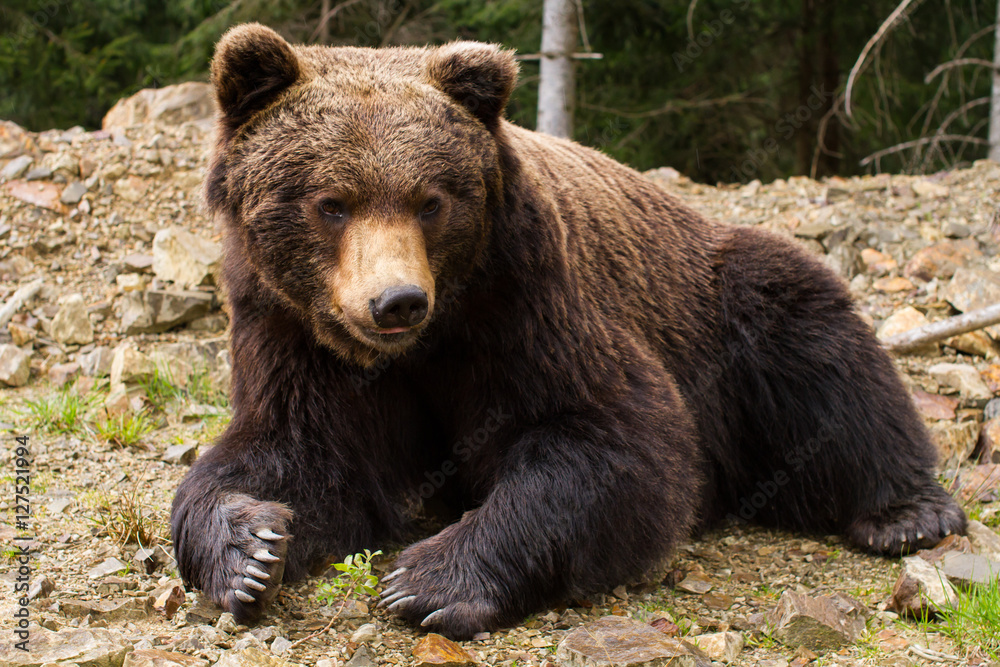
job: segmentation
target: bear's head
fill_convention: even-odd
[[[482,259],[490,229],[490,210],[498,204],[502,184],[498,135],[503,111],[518,74],[512,53],[488,44],[458,42],[435,48],[364,49],[291,46],[272,29],[251,23],[231,29],[218,44],[211,70],[219,107],[218,138],[207,185],[209,207],[226,222],[227,260],[245,263],[267,291],[300,314],[320,341],[347,359],[370,365],[380,353],[397,354],[407,350],[431,323],[444,292],[460,283]]]

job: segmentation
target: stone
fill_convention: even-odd
[[[678,639],[669,637],[650,626],[629,618],[614,616],[607,616],[571,630],[559,644],[556,655],[557,664],[567,667],[659,667],[669,665],[673,667],[708,667],[711,661],[698,649]]]
[[[685,577],[682,581],[677,584],[677,588],[693,594],[703,595],[711,590],[714,587],[708,577],[702,573],[696,572],[692,572]]]
[[[888,293],[897,293],[916,289],[915,285],[908,279],[901,277],[885,277],[874,281],[872,288],[879,292]]]
[[[112,386],[120,384],[133,384],[148,380],[155,373],[155,365],[149,357],[139,351],[131,341],[125,341],[116,347],[113,354],[110,372],[110,381]]]
[[[979,425],[972,421],[959,423],[943,421],[931,425],[929,429],[932,441],[938,449],[939,467],[943,469],[952,469],[969,458],[975,450],[978,441]]]
[[[0,172],[0,180],[6,181],[20,178],[27,170],[34,160],[33,156],[27,155],[22,155],[10,161]]]
[[[232,649],[224,651],[213,667],[300,667],[297,663],[293,663],[270,653],[266,653],[254,646],[239,650]]]
[[[973,502],[987,503],[998,501],[998,487],[1000,487],[1000,465],[987,463],[975,467],[962,473],[958,490],[958,496],[964,505]]]
[[[88,572],[89,579],[99,579],[122,571],[128,569],[127,565],[115,557],[108,557],[103,561]]]
[[[25,130],[12,121],[0,120],[0,158],[12,158],[22,154],[29,154],[36,153],[39,149],[37,143],[31,133]]]
[[[37,181],[30,182],[18,179],[7,182],[4,187],[10,195],[29,204],[42,208],[48,209],[63,215],[67,213],[67,207],[60,201],[61,191],[59,187],[53,183]]]
[[[162,280],[174,282],[178,287],[190,287],[216,284],[221,256],[221,248],[219,244],[191,233],[179,227],[172,227],[158,231],[153,240],[153,273]]]
[[[138,176],[134,175],[128,175],[116,181],[113,188],[116,195],[129,202],[138,203],[146,197],[148,186],[145,180]]]
[[[961,395],[966,398],[985,401],[993,398],[993,394],[985,384],[976,368],[968,364],[948,363],[941,363],[931,366],[928,370],[929,375],[942,384],[958,389]]]
[[[416,667],[470,667],[476,664],[475,659],[458,644],[438,634],[430,633],[420,639],[412,649],[413,663]]]
[[[130,97],[120,99],[105,115],[102,121],[102,129],[109,132],[115,129],[123,130],[136,125],[158,124],[163,125],[179,125],[186,122],[210,121],[215,113],[216,105],[210,84],[199,82],[187,82],[183,83],[141,90]]]
[[[31,583],[28,590],[28,599],[31,600],[47,598],[55,589],[55,583],[46,576],[37,576]]]
[[[744,640],[741,634],[734,632],[720,632],[700,635],[692,637],[692,642],[710,658],[714,661],[718,661],[728,664],[736,660],[744,647]]]
[[[958,242],[942,241],[917,251],[911,258],[904,268],[903,275],[909,278],[914,278],[926,282],[935,278],[948,280],[952,278],[958,268],[967,265],[971,260],[982,258],[982,253],[973,240]]]
[[[186,613],[186,620],[188,624],[197,625],[197,624],[214,625],[218,620],[223,611],[219,606],[203,595],[200,595],[193,606]]]
[[[1000,275],[996,272],[986,268],[976,268],[960,266],[955,272],[951,282],[940,291],[941,296],[960,312],[966,312],[989,306],[1000,301]],[[994,325],[985,329],[994,338],[1000,338],[1000,325]]]
[[[940,570],[948,579],[951,584],[960,588],[965,589],[975,585],[984,585],[1000,581],[1000,562],[993,561],[982,555],[952,551],[944,554],[938,566]]]
[[[223,611],[215,625],[216,629],[227,634],[231,634],[236,631],[238,626],[232,613]]]
[[[376,667],[376,664],[371,657],[370,651],[367,646],[360,646],[354,653],[350,660],[346,663],[345,667]]]
[[[954,420],[956,415],[955,410],[959,403],[958,399],[937,394],[933,394],[917,389],[912,392],[913,403],[917,410],[924,419],[933,420]]]
[[[37,332],[31,328],[14,322],[10,322],[7,327],[14,345],[21,347],[33,342],[37,336]]]
[[[185,596],[183,588],[179,585],[172,585],[158,595],[153,604],[153,609],[164,616],[168,619],[172,619],[175,614],[185,601]],[[187,618],[190,618],[190,611]]]
[[[140,291],[145,288],[145,281],[140,274],[132,273],[119,274],[115,278],[115,282],[118,288],[122,292],[127,292]]]
[[[161,333],[195,320],[207,314],[214,306],[214,297],[211,293],[198,291],[162,290],[148,290],[144,292],[127,292],[122,299],[120,311],[122,333],[129,335],[144,333]]]
[[[53,174],[52,170],[48,167],[44,166],[40,166],[29,170],[24,176],[25,181],[33,181],[51,178]]]
[[[0,348],[0,382],[8,386],[17,387],[25,385],[29,379],[30,371],[30,354],[15,345],[3,344]]]
[[[113,352],[111,348],[104,346],[98,346],[90,352],[85,354],[80,355],[79,360],[81,371],[85,376],[92,377],[98,377],[108,375],[111,369],[113,357]]]
[[[202,331],[212,333],[220,333],[224,332],[229,323],[228,317],[223,312],[216,312],[201,317],[190,322],[187,326],[189,330],[196,331]]]
[[[895,259],[889,255],[872,248],[865,248],[860,253],[861,259],[866,268],[866,272],[875,276],[884,276],[897,269],[898,265]]]
[[[122,264],[124,271],[132,273],[152,273],[153,256],[149,254],[131,254],[126,256],[122,260]]]
[[[769,614],[769,621],[777,638],[785,644],[792,647],[803,647],[817,653],[837,650],[858,640],[866,626],[864,620],[845,613],[834,599],[826,596],[820,597],[812,597],[793,591],[785,591],[780,598],[777,607]]]
[[[903,570],[896,583],[886,608],[901,615],[919,619],[938,614],[945,608],[954,606],[958,601],[957,594],[952,586],[936,567],[919,556],[915,555],[902,558]]]
[[[75,374],[80,371],[80,364],[75,362],[59,364],[54,365],[47,370],[47,375],[51,383],[56,386],[61,387],[70,381]]]
[[[276,655],[281,655],[290,649],[293,643],[285,637],[279,636],[274,639],[271,644],[270,649],[271,652]]]
[[[198,452],[198,446],[190,444],[178,444],[169,446],[162,457],[162,461],[177,465],[189,465],[193,463],[197,456]]]
[[[982,464],[996,464],[1000,463],[1000,418],[994,417],[983,423],[979,433],[979,437],[975,448],[971,456],[976,459]]]
[[[208,667],[209,661],[195,656],[155,649],[137,649],[128,654],[125,658],[123,667]]]
[[[967,534],[974,553],[985,557],[995,561],[1000,562],[1000,536],[994,530],[975,520],[968,521]]]
[[[15,643],[7,638],[0,644],[0,664],[4,667],[37,667],[54,664],[83,667],[121,667],[127,654],[132,650],[132,645],[118,632],[102,628],[65,628],[56,632],[32,624],[28,630],[30,634],[30,651],[22,651],[16,648]]]
[[[61,203],[72,206],[78,204],[87,192],[87,187],[82,181],[74,181],[65,187],[60,196]]]
[[[374,623],[367,623],[360,626],[352,635],[350,641],[359,644],[368,642],[374,640],[376,637],[378,632],[377,627]]]
[[[916,194],[922,198],[946,198],[950,193],[949,187],[924,179],[920,179],[912,182],[911,187]]]
[[[64,599],[59,601],[61,613],[70,618],[84,618],[88,616],[95,620],[104,620],[109,622],[131,620],[145,620],[153,613],[153,606],[152,601],[148,596],[120,599],[89,601]]]
[[[996,349],[994,341],[984,331],[973,331],[944,340],[945,345],[960,352],[989,359],[996,357]]]
[[[58,342],[66,344],[87,344],[94,341],[94,332],[82,294],[72,294],[60,300],[60,308],[51,322],[49,329],[50,335]]]
[[[911,306],[906,306],[893,314],[885,320],[879,328],[877,334],[877,338],[882,341],[915,328],[929,324],[929,321],[923,313]],[[935,354],[939,349],[937,343],[931,343],[909,353],[912,354]]]
[[[142,547],[138,548],[132,558],[132,562],[147,574],[151,574],[172,561],[172,556],[164,549],[162,545],[158,545],[154,547]],[[181,594],[183,599],[183,590]]]

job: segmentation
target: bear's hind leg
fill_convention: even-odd
[[[933,545],[952,532],[964,532],[966,521],[963,512],[935,480],[936,452],[887,354],[882,350],[868,326],[856,315],[844,285],[828,268],[791,243],[753,228],[735,229],[719,269],[724,337],[730,352],[730,369],[722,378],[719,389],[733,419],[728,425],[729,451],[715,451],[717,466],[725,470],[720,486],[731,511],[746,519],[772,525],[818,531],[841,531],[858,546],[869,551],[891,555]]]

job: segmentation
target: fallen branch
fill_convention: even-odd
[[[864,166],[887,155],[899,152],[921,145],[934,142],[951,141],[958,141],[986,145],[989,143],[986,139],[972,136],[947,134],[939,136],[927,137],[901,143],[874,153],[862,159],[859,163],[860,166]]]
[[[898,334],[887,339],[882,342],[883,346],[890,351],[904,353],[941,340],[1000,323],[1000,302],[987,307],[971,311]]]
[[[13,316],[22,306],[26,302],[35,296],[40,290],[44,281],[40,278],[32,282],[19,288],[3,306],[0,310],[0,329],[4,328]]]
[[[940,64],[925,77],[925,83],[929,83],[942,72],[953,68],[972,65],[997,69],[997,65],[988,60],[975,58],[961,58]]]

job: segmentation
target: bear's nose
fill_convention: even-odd
[[[416,285],[406,285],[387,288],[380,296],[370,301],[370,310],[376,325],[382,329],[391,329],[403,327],[412,327],[424,320],[427,314],[428,302],[426,292]]]

